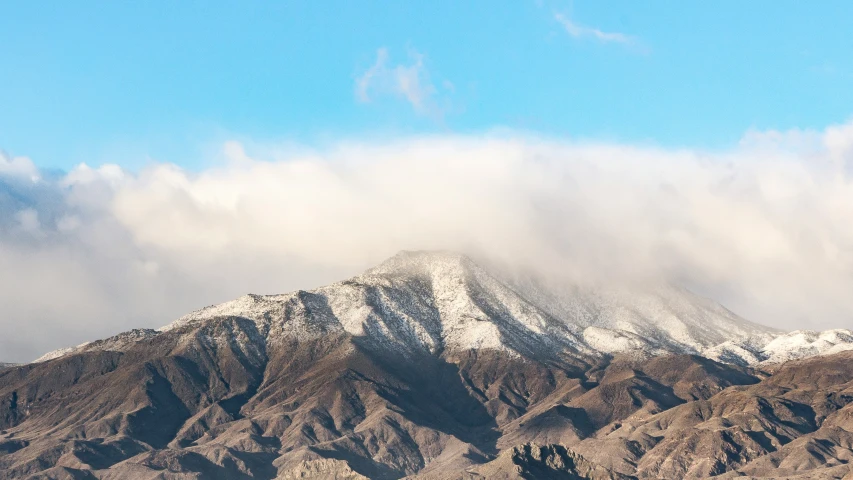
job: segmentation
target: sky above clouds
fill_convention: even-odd
[[[853,38],[848,31],[853,5],[843,0],[813,2],[781,1],[660,2],[526,0],[496,4],[488,0],[415,2],[343,1],[114,2],[95,0],[81,3],[57,2],[49,6],[21,1],[0,4],[0,76],[0,146],[9,153],[31,157],[40,167],[69,169],[79,163],[117,163],[136,170],[152,162],[169,162],[192,168],[204,168],[221,142],[241,137],[322,145],[348,135],[385,137],[424,132],[478,133],[498,126],[563,136],[714,149],[734,145],[746,130],[818,129],[846,121],[853,111]]]
[[[847,30],[853,9],[848,2],[729,2],[645,5],[635,2],[552,2],[541,0],[496,7],[493,2],[145,2],[134,5],[105,2],[37,6],[21,1],[0,6],[0,138],[0,329],[0,361],[27,361],[46,351],[138,327],[157,327],[190,310],[249,292],[272,293],[311,287],[352,275],[401,249],[442,248],[474,251],[580,277],[663,279],[682,283],[717,299],[749,319],[782,328],[850,327],[853,316],[853,168],[853,36]]]

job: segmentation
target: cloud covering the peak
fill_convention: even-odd
[[[450,249],[477,253],[575,279],[679,282],[716,299],[749,319],[783,329],[849,326],[853,311],[853,199],[853,124],[832,126],[822,131],[748,132],[738,147],[722,152],[568,141],[521,133],[422,136],[386,141],[342,141],[320,149],[258,148],[229,141],[222,149],[228,161],[194,173],[169,164],[154,164],[136,174],[108,164],[95,169],[84,165],[62,175],[39,171],[27,158],[0,155],[0,294],[3,361],[27,361],[52,348],[71,345],[135,327],[157,327],[190,310],[250,292],[275,293],[320,285],[356,273],[403,249]]]

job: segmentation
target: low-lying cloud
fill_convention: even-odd
[[[315,286],[354,274],[402,249],[453,249],[479,253],[557,274],[598,281],[663,279],[681,283],[717,299],[753,321],[788,329],[850,326],[853,303],[853,182],[849,166],[853,156],[853,125],[840,125],[821,131],[749,132],[737,148],[721,152],[562,141],[526,134],[422,136],[383,142],[342,141],[324,149],[293,151],[225,144],[228,163],[194,173],[169,164],[156,164],[135,174],[111,165],[94,168],[83,166],[60,176],[44,173],[23,157],[0,156],[0,356],[2,361],[26,361],[56,347],[71,345],[135,327],[159,327],[189,310],[251,292],[274,293]]]

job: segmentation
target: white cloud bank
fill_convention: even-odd
[[[190,310],[249,292],[274,293],[314,286],[353,274],[403,249],[456,249],[483,253],[567,275],[601,280],[662,278],[686,284],[723,302],[748,318],[782,328],[822,328],[852,325],[853,292],[853,125],[839,125],[820,132],[749,132],[737,148],[723,153],[569,142],[526,135],[430,136],[383,142],[341,142],[326,149],[296,153],[266,148],[260,154],[233,142],[223,148],[232,162],[194,174],[164,163],[132,175],[112,165],[95,169],[81,166],[59,179],[42,173],[27,160],[0,155],[0,361],[23,361],[47,351],[136,327],[157,327]]]

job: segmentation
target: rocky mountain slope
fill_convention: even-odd
[[[444,253],[403,253],[360,276],[319,289],[272,296],[249,296],[194,312],[158,330],[136,330],[47,355],[35,363],[0,370],[0,478],[463,478],[701,478],[716,475],[749,475],[755,478],[843,478],[852,454],[853,352],[844,352],[851,339],[849,331],[781,333],[747,322],[713,302],[681,289],[664,287],[638,292],[552,288],[532,279],[498,275],[463,256]]]

